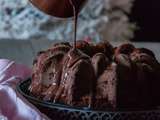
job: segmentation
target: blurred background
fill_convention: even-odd
[[[52,40],[71,40],[72,38],[73,27],[72,26],[73,23],[71,19],[57,19],[47,15],[38,10],[30,4],[28,0],[1,0],[0,3],[0,38],[13,39],[23,39],[38,38],[42,38]],[[79,16],[78,33],[78,39],[82,39],[89,36],[95,41],[104,40],[111,40],[117,41],[133,37],[134,24],[130,23],[127,15],[129,14],[131,9],[133,0],[89,0],[89,1],[82,11]]]
[[[156,0],[149,1],[143,0],[89,0],[87,4],[81,12],[79,16],[78,29],[78,39],[81,40],[86,39],[90,39],[95,42],[106,40],[110,41],[115,45],[123,42],[129,42],[131,41],[138,46],[143,47],[147,47],[153,50],[159,57],[160,50],[158,41],[160,41],[160,31],[159,29],[160,25],[159,20],[160,22],[160,1]],[[36,54],[40,50],[45,49],[54,42],[61,41],[72,41],[73,35],[73,21],[70,19],[59,19],[46,15],[30,4],[28,0],[0,0],[0,58],[4,58],[11,59],[24,64],[31,66],[32,61]]]
[[[138,41],[156,41],[160,42],[160,10],[160,1],[158,0],[135,0],[133,4],[132,11],[130,15],[129,16],[131,22],[136,22],[137,25],[139,30],[135,31],[135,35],[133,39],[131,40]]]

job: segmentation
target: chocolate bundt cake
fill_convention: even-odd
[[[56,87],[59,83],[60,85],[61,75],[61,68],[63,64],[62,62],[63,58],[68,51],[70,50],[71,46],[67,43],[63,43],[59,44],[56,44],[51,48],[45,51],[39,52],[36,59],[34,60],[33,71],[32,78],[32,82],[30,88],[29,88],[32,93],[38,97],[45,97],[46,93],[49,88],[53,90],[52,85],[54,86],[54,89],[56,89]],[[48,94],[47,95],[48,97]]]
[[[93,109],[105,110],[110,109],[125,109],[148,108],[155,107],[160,105],[160,94],[158,94],[160,82],[160,64],[157,60],[153,52],[145,48],[137,48],[131,44],[124,44],[120,46],[114,48],[109,42],[103,42],[96,44],[90,43],[83,41],[77,41],[76,50],[71,44],[67,43],[59,43],[55,44],[45,51],[39,52],[33,64],[33,68],[32,81],[29,89],[32,95],[42,100],[51,102],[56,103],[66,104],[71,106],[82,107],[90,107]]]

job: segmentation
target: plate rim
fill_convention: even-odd
[[[154,109],[147,109],[141,110],[143,109],[137,110],[93,110],[89,108],[85,107],[74,107],[67,105],[55,103],[48,102],[40,100],[37,98],[33,96],[31,96],[23,92],[23,90],[21,90],[21,86],[26,83],[29,82],[31,82],[31,77],[27,79],[19,82],[16,87],[16,89],[21,95],[25,97],[25,100],[26,98],[28,102],[29,101],[32,105],[31,101],[31,99],[34,103],[47,108],[56,109],[63,109],[75,111],[79,111],[83,112],[81,111],[88,112],[103,113],[137,113],[152,112],[160,112],[160,111],[159,107],[158,107]]]

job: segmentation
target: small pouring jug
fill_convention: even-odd
[[[71,4],[71,1],[72,1],[72,4],[73,2],[75,6],[78,11],[76,12],[80,12],[80,11],[85,4],[87,0],[35,0],[30,0],[32,4],[38,8],[42,11],[49,15],[61,18],[66,18],[74,16],[73,7]]]

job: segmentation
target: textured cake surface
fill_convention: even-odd
[[[66,104],[70,106],[83,107],[90,107],[94,109],[105,110],[109,109],[132,108],[152,108],[160,105],[160,94],[156,91],[160,91],[160,65],[156,58],[154,54],[151,50],[144,48],[137,48],[129,43],[114,47],[108,42],[103,42],[95,44],[82,41],[77,41],[76,49],[69,43],[59,43],[55,44],[45,51],[39,52],[33,64],[32,82],[29,88],[31,94],[40,99],[45,101],[49,101],[55,103],[59,103]]]

